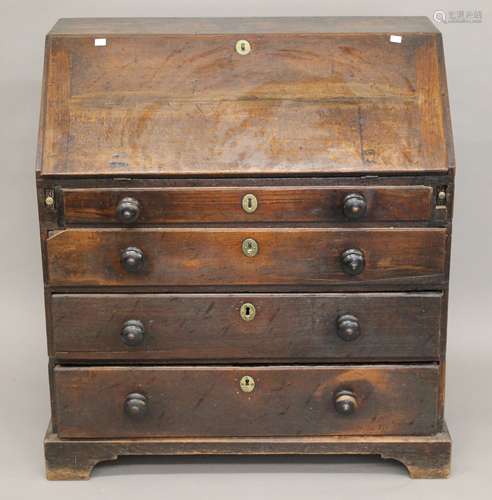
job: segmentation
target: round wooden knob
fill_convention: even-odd
[[[350,391],[339,391],[335,396],[334,403],[336,411],[341,415],[346,416],[352,415],[357,409],[358,404],[355,395]]]
[[[123,342],[127,345],[132,347],[139,345],[143,342],[145,330],[142,322],[138,320],[129,320],[124,323],[121,333],[121,337]]]
[[[352,193],[347,195],[344,199],[343,209],[345,217],[352,220],[357,220],[362,218],[366,215],[367,211],[367,202],[365,197],[361,194],[356,193]]]
[[[359,321],[357,317],[350,314],[345,314],[337,317],[337,333],[339,337],[345,341],[352,341],[356,339],[360,336],[360,325]]]
[[[126,398],[124,406],[124,410],[127,415],[132,418],[141,418],[145,416],[147,412],[148,408],[147,399],[144,395],[137,393],[130,393]]]
[[[364,270],[365,262],[364,255],[362,251],[357,249],[348,249],[343,252],[341,256],[341,263],[343,271],[347,274],[351,275],[355,275],[360,274]]]
[[[143,268],[144,262],[144,255],[143,251],[136,247],[128,247],[122,252],[121,257],[121,261],[125,269],[129,272],[137,272]]]
[[[116,212],[119,221],[126,224],[130,224],[136,222],[139,217],[140,213],[140,206],[139,201],[135,199],[130,197],[126,197],[119,201]]]

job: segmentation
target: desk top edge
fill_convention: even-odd
[[[63,18],[58,20],[49,33],[49,36],[130,35],[206,35],[249,34],[366,34],[389,33],[409,33],[436,34],[440,32],[428,18],[423,16],[407,17],[395,17],[371,16],[369,17],[272,17],[212,18]]]

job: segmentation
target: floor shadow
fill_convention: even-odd
[[[164,474],[254,474],[354,474],[360,473],[369,474],[377,474],[408,475],[404,466],[395,460],[382,459],[375,455],[340,455],[332,456],[310,455],[308,456],[141,456],[123,456],[114,461],[100,463],[94,468],[93,476],[116,476],[129,474],[133,475]]]

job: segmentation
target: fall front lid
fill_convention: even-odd
[[[447,171],[453,164],[441,37],[426,18],[305,19],[156,20],[60,20],[47,38],[45,76],[40,135],[38,168],[42,175],[162,176],[185,175],[270,175]],[[239,40],[247,41],[251,50],[246,55],[235,49]]]

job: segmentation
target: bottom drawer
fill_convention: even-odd
[[[177,437],[376,435],[432,434],[436,432],[439,370],[438,365],[425,365],[232,367],[54,367],[54,380],[57,429],[61,438]]]

